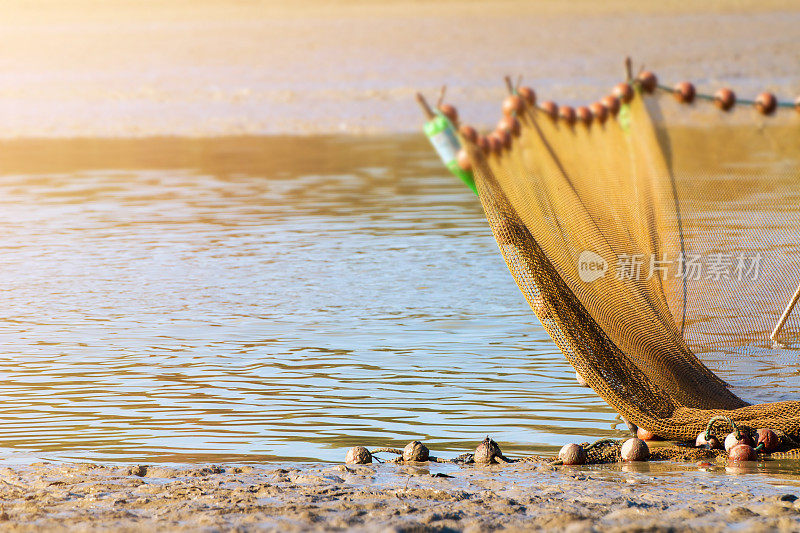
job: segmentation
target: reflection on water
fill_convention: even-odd
[[[411,439],[423,439],[440,455],[466,451],[489,433],[511,453],[551,451],[566,442],[621,435],[613,412],[589,390],[577,387],[572,371],[529,310],[502,261],[476,199],[452,177],[446,175],[423,138],[402,136],[382,138],[237,138],[210,140],[7,141],[0,146],[0,280],[3,290],[0,368],[0,446],[6,455],[127,461],[262,460],[270,458],[340,460],[353,444],[401,446]]]
[[[9,451],[31,450],[37,456],[124,460],[260,460],[271,457],[340,460],[350,445],[401,445],[413,438],[423,439],[437,451],[463,452],[489,433],[512,451],[551,449],[569,440],[615,435],[613,413],[590,390],[575,387],[572,371],[534,318],[506,270],[475,198],[443,170],[425,140],[415,136],[358,140],[336,138],[5,142],[0,155],[0,279],[3,289],[0,371],[0,446]]]

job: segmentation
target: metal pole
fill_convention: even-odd
[[[777,343],[777,338],[786,322],[793,309],[800,298],[800,287],[799,285],[784,311],[769,338]]]

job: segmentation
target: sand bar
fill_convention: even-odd
[[[421,118],[412,96],[419,89],[434,97],[442,83],[449,86],[449,98],[472,124],[494,125],[504,92],[501,76],[522,74],[544,98],[572,104],[595,100],[622,77],[622,60],[626,54],[658,72],[664,81],[692,80],[705,91],[729,84],[745,97],[770,88],[789,101],[800,91],[798,35],[800,12],[791,1],[679,2],[586,1],[560,2],[505,0],[489,3],[460,0],[440,2],[284,2],[249,0],[101,1],[12,0],[3,3],[0,31],[5,43],[0,50],[0,137],[124,137],[161,135],[210,136],[246,134],[352,133],[418,131]]]

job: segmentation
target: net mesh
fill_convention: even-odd
[[[662,94],[647,95],[637,91],[632,101],[607,121],[586,126],[553,119],[536,108],[528,108],[518,116],[522,129],[509,149],[486,157],[476,145],[466,142],[483,208],[506,263],[534,312],[570,363],[600,397],[631,422],[669,440],[693,440],[712,416],[726,415],[743,427],[776,429],[800,439],[800,400],[751,404],[732,392],[729,385],[706,367],[696,353],[749,355],[770,347],[769,334],[800,281],[800,221],[795,210],[800,196],[800,134],[794,117],[788,120],[761,116],[749,109],[711,115],[714,124],[698,129],[662,118],[681,114],[672,98]],[[781,336],[789,342],[800,333],[799,312],[788,320]]]

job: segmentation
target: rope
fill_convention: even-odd
[[[600,445],[608,443],[611,444],[619,444],[619,441],[618,441],[614,439],[607,438],[603,438],[596,441],[584,448],[587,451],[600,446]]]
[[[716,96],[703,93],[696,93],[693,98],[708,101],[714,101]],[[675,88],[660,84],[656,84],[657,89],[674,95],[677,92]],[[737,98],[735,103],[744,105],[755,106],[756,104],[756,100]],[[778,101],[776,104],[776,108],[795,108],[796,104],[792,102],[782,102]]]
[[[372,454],[383,453],[391,453],[399,455],[403,455],[403,450],[398,449],[396,448],[392,448],[385,447],[381,448],[377,448],[369,452]]]
[[[735,423],[729,417],[723,416],[715,416],[710,418],[706,429],[705,435],[705,439],[708,440],[711,438],[711,430],[713,426],[714,422],[721,421],[725,421],[733,428],[735,432],[735,436],[737,440],[741,438],[741,433],[739,429]]]

